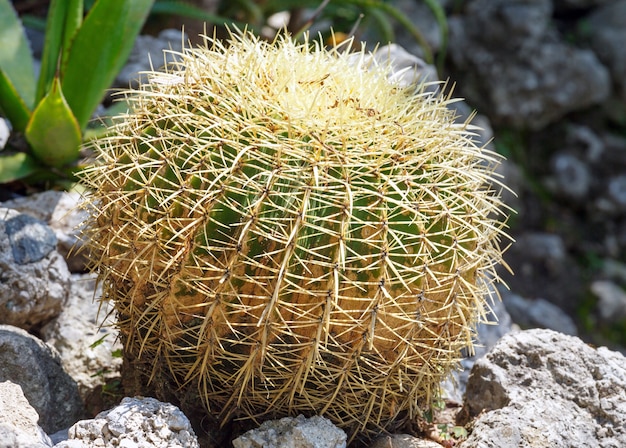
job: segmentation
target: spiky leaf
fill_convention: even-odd
[[[8,0],[0,0],[0,68],[3,73],[3,82],[9,81],[27,108],[33,107],[35,92],[35,79],[32,58],[30,48],[22,25],[16,13],[11,4]],[[4,101],[1,106],[5,108]]]
[[[82,139],[80,129],[76,120],[64,97],[58,78],[54,78],[50,91],[41,101],[33,113],[26,129],[25,136],[34,155],[48,166],[61,167],[77,159]]]

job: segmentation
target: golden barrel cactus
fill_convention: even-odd
[[[449,97],[427,91],[424,86],[404,88],[388,80],[391,67],[374,65],[365,50],[326,49],[318,42],[297,43],[286,37],[269,44],[247,33],[237,33],[226,45],[207,37],[205,46],[180,52],[178,61],[126,95],[132,109],[110,129],[109,135],[91,143],[96,160],[81,176],[91,192],[92,215],[87,236],[93,262],[104,289],[103,299],[113,302],[125,351],[125,373],[153,385],[134,387],[178,402],[186,411],[201,403],[208,420],[223,423],[236,419],[262,419],[300,414],[321,414],[363,441],[418,417],[435,396],[439,384],[458,363],[461,349],[471,347],[475,324],[484,314],[495,265],[501,261],[502,206],[493,172],[497,157],[476,144],[470,124],[456,124]]]

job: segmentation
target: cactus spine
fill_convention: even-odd
[[[367,53],[324,49],[318,42],[298,44],[287,38],[268,44],[247,33],[233,35],[227,47],[208,37],[204,47],[182,50],[180,61],[127,95],[133,110],[112,127],[110,135],[91,144],[97,159],[83,174],[94,207],[88,234],[92,258],[104,288],[104,299],[114,302],[127,361],[154,380],[164,381],[183,403],[201,401],[208,415],[224,423],[233,418],[263,418],[316,413],[328,417],[353,436],[366,439],[416,418],[432,399],[441,380],[457,365],[461,348],[471,347],[474,325],[484,314],[488,287],[501,256],[502,208],[493,171],[498,158],[475,144],[469,123],[455,124],[448,98],[419,88],[403,89],[388,80],[389,67],[365,67]]]

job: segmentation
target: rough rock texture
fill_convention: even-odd
[[[126,64],[116,78],[114,86],[123,88],[127,88],[141,76],[140,72],[156,69],[164,65],[165,62],[173,62],[176,58],[168,51],[181,51],[183,42],[187,44],[187,36],[181,33],[181,31],[176,29],[165,29],[160,32],[158,36],[142,35],[138,36],[132,51]]]
[[[178,408],[170,404],[160,402],[152,398],[130,398],[126,397],[116,408],[98,414],[95,419],[79,421],[68,430],[68,440],[58,443],[54,448],[84,448],[107,447],[144,448],[199,448],[198,442],[188,419]]]
[[[56,241],[54,233],[43,221],[7,208],[0,208],[0,324],[7,324],[30,329],[42,324],[59,314],[68,297],[69,289],[69,273],[66,263],[55,249]]]
[[[438,443],[431,440],[420,439],[410,435],[402,434],[397,434],[395,435],[384,436],[374,441],[368,448],[440,448],[443,446]]]
[[[55,233],[57,240],[57,251],[66,259],[70,272],[85,272],[86,254],[78,249],[81,247],[80,232],[81,223],[86,220],[87,212],[79,207],[82,201],[81,194],[74,192],[52,191],[46,191],[7,201],[1,204],[1,206],[17,210],[46,222]]]
[[[468,383],[465,406],[469,416],[478,416],[474,423],[472,433],[461,448],[507,448],[611,447],[626,447],[626,357],[603,347],[594,349],[575,337],[565,335],[549,330],[529,330],[505,336],[483,359],[475,364]]]
[[[519,327],[514,327],[511,318],[506,309],[503,302],[494,297],[494,301],[491,305],[491,311],[486,315],[487,322],[479,324],[477,328],[477,335],[474,349],[474,353],[461,360],[461,370],[452,372],[452,377],[442,384],[443,396],[447,399],[454,402],[461,403],[463,400],[470,371],[476,361],[486,354],[498,341],[501,337],[513,330],[517,330]]]
[[[30,405],[24,396],[20,386],[9,381],[0,382],[0,448],[38,448],[51,447],[52,443],[48,437],[37,423],[39,417],[36,411]]]
[[[29,403],[39,413],[39,425],[48,433],[52,433],[69,426],[84,416],[83,407],[76,384],[70,376],[63,370],[58,354],[46,344],[23,330],[12,326],[0,325],[0,381],[10,381],[20,385]]]
[[[505,280],[512,291],[525,298],[530,299],[540,297],[551,302],[570,314],[575,316],[577,303],[573,298],[578,298],[584,289],[583,276],[580,268],[568,254],[565,242],[562,236],[556,233],[538,232],[529,231],[516,236],[516,241],[507,252],[508,260],[513,261],[514,276],[505,276]]]
[[[626,42],[626,0],[617,0],[619,1],[609,2],[605,5],[599,8],[589,17],[587,26],[590,31],[590,39],[593,50],[597,53],[599,58],[608,66],[613,80],[620,92],[622,101],[626,100],[626,51],[624,51],[624,42]]]
[[[545,299],[539,298],[528,300],[519,295],[511,293],[506,293],[503,299],[507,310],[510,314],[512,319],[523,328],[546,328],[566,334],[575,336],[579,333],[573,320],[558,307]]]
[[[247,432],[233,441],[234,448],[346,448],[346,434],[324,417],[316,416],[309,418],[300,415],[295,418],[289,417],[264,422],[260,427]]]
[[[68,302],[59,316],[41,329],[41,334],[44,340],[58,351],[65,369],[78,384],[79,391],[83,399],[94,389],[101,386],[108,379],[119,374],[119,368],[121,364],[121,357],[112,356],[115,351],[121,349],[121,345],[117,340],[117,332],[113,327],[113,316],[108,315],[106,304],[101,305],[95,299],[100,297],[100,290],[96,291],[95,278],[93,274],[73,274],[71,278],[71,290]]]
[[[591,51],[576,48],[564,42],[550,26],[552,4],[550,0],[467,0],[462,16],[450,18],[450,53],[454,66],[454,75],[461,89],[461,93],[470,103],[489,115],[494,124],[505,125],[521,128],[538,129],[562,117],[569,112],[589,107],[607,98],[610,90],[610,74]]]

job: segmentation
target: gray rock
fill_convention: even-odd
[[[624,50],[624,42],[626,42],[626,0],[619,0],[611,2],[606,2],[606,5],[600,7],[590,15],[586,23],[592,48],[609,69],[613,80],[617,87],[621,97],[622,101],[626,100],[626,53]]]
[[[113,317],[110,313],[106,303],[99,304],[95,299],[100,297],[100,293],[96,291],[96,280],[93,274],[73,274],[71,280],[71,290],[68,302],[60,315],[42,328],[41,333],[44,340],[58,351],[64,368],[77,383],[81,396],[85,399],[91,391],[104,384],[106,380],[119,375],[119,369],[121,365],[121,357],[114,357],[114,352],[122,348],[117,338],[117,331],[113,326]]]
[[[557,234],[534,232],[527,232],[517,238],[516,246],[525,248],[525,252],[529,257],[540,260],[550,261],[553,263],[560,263],[566,256],[565,246],[561,236]]]
[[[48,191],[40,192],[29,196],[25,196],[3,202],[0,206],[16,210],[48,223],[50,222],[52,215],[57,204],[66,193],[49,189]]]
[[[368,448],[440,448],[443,446],[438,443],[427,439],[422,439],[406,434],[396,434],[392,435],[384,436],[375,440]]]
[[[483,358],[474,365],[468,385],[465,406],[469,415],[475,418],[472,433],[460,446],[464,448],[492,447],[507,448],[530,447],[536,448],[595,447],[626,447],[626,358],[621,354],[602,347],[595,350],[576,337],[568,336],[549,330],[529,330],[506,336]]]
[[[71,272],[85,272],[87,260],[85,253],[79,249],[83,245],[80,237],[81,225],[87,218],[87,211],[80,207],[82,203],[82,196],[76,192],[67,192],[50,190],[4,202],[2,206],[17,210],[46,222],[55,233],[57,241],[57,251],[65,258]]]
[[[590,128],[586,126],[574,124],[569,124],[566,133],[566,144],[569,152],[579,152],[583,154],[586,161],[591,162],[595,162],[602,161],[602,157],[605,152],[605,144],[603,141],[602,137],[597,134]]]
[[[457,371],[452,371],[452,377],[442,383],[443,396],[449,400],[459,403],[462,402],[470,372],[475,362],[487,353],[505,334],[518,329],[518,327],[514,327],[511,318],[504,305],[503,302],[494,297],[489,311],[486,316],[486,322],[481,323],[477,326],[476,333],[477,335],[473,353],[467,353],[467,356],[461,360],[461,369]]]
[[[20,385],[29,403],[39,414],[39,425],[48,433],[53,433],[61,429],[66,428],[84,416],[83,404],[80,398],[76,384],[70,376],[63,370],[58,354],[45,343],[24,331],[18,328],[4,325],[0,325],[0,381],[10,381]]]
[[[527,231],[515,237],[515,242],[506,253],[507,262],[515,274],[513,276],[501,269],[501,274],[512,291],[524,297],[534,298],[539,297],[553,303],[571,316],[575,315],[580,300],[584,300],[584,296],[588,287],[585,281],[582,268],[577,260],[569,254],[565,244],[565,237],[556,233]],[[529,209],[526,213],[530,214],[534,211]]]
[[[488,115],[494,124],[523,128],[540,129],[573,111],[583,109],[601,102],[608,97],[610,90],[610,74],[591,51],[576,48],[563,42],[551,26],[551,0],[529,0],[521,1],[499,0],[470,0],[465,3],[464,14],[450,18],[450,53],[454,66],[454,77],[458,82],[462,94],[469,102]]]
[[[36,327],[48,321],[59,314],[68,297],[69,289],[69,273],[66,263],[53,246],[54,234],[44,223],[29,216],[7,208],[0,208],[0,324],[7,324],[29,329]]]
[[[554,177],[549,185],[556,193],[571,199],[582,200],[587,196],[591,185],[591,174],[588,166],[586,163],[570,153],[559,153],[553,157],[551,165],[554,173]]]
[[[592,283],[590,288],[593,294],[598,298],[598,302],[597,306],[600,316],[604,322],[611,323],[616,323],[626,318],[626,291],[617,284],[609,280],[597,280]]]
[[[309,418],[300,415],[296,418],[288,417],[277,420],[266,421],[258,428],[247,432],[233,441],[234,448],[345,448],[347,436],[343,431],[335,426],[324,417],[316,416]]]
[[[505,205],[509,207],[512,211],[511,214],[517,214],[518,216],[523,214],[523,203],[517,193],[522,191],[524,183],[524,176],[523,171],[520,166],[510,160],[502,160],[495,169],[495,174],[500,177],[502,184],[507,188],[502,188],[500,192],[501,199]]]
[[[52,447],[52,442],[42,429],[37,423],[39,417],[37,413],[26,399],[20,386],[9,381],[0,382],[0,448],[37,448]]]
[[[624,284],[626,284],[626,263],[611,259],[605,259],[602,264],[601,272],[605,276],[610,279],[612,279]]]
[[[610,198],[615,204],[619,209],[622,212],[626,211],[626,175],[621,175],[613,177],[609,180],[608,187],[608,193]]]
[[[555,305],[541,298],[530,300],[526,299],[519,295],[515,294],[506,294],[503,300],[507,310],[510,314],[514,322],[524,328],[542,328],[549,329],[573,336],[578,334],[576,325],[572,319],[561,309]]]
[[[431,9],[428,7],[427,2],[417,2],[410,0],[394,0],[393,5],[412,23],[417,27],[434,54],[441,49],[442,39],[440,25],[437,21]],[[418,55],[423,56],[423,49],[416,41],[415,37],[404,27],[395,27],[395,41],[404,46],[412,53]],[[434,0],[443,8],[450,4],[451,0]]]
[[[25,214],[17,215],[4,221],[5,231],[9,241],[15,263],[22,265],[37,262],[48,256],[56,248],[57,240],[55,234],[46,223],[38,219]]]
[[[152,398],[133,398],[125,397],[119,405],[110,410],[102,412],[93,419],[79,421],[68,430],[68,440],[58,443],[55,448],[124,447],[151,448],[198,448],[199,444],[188,419],[178,408],[170,404],[161,402]]]
[[[141,72],[156,70],[167,63],[175,61],[175,56],[169,52],[170,50],[180,52],[182,48],[183,43],[187,43],[188,39],[180,30],[170,29],[166,29],[161,31],[157,37],[146,35],[142,35],[138,36],[126,64],[120,72],[114,82],[114,86],[118,87],[127,88],[132,84],[136,83],[143,76]]]

